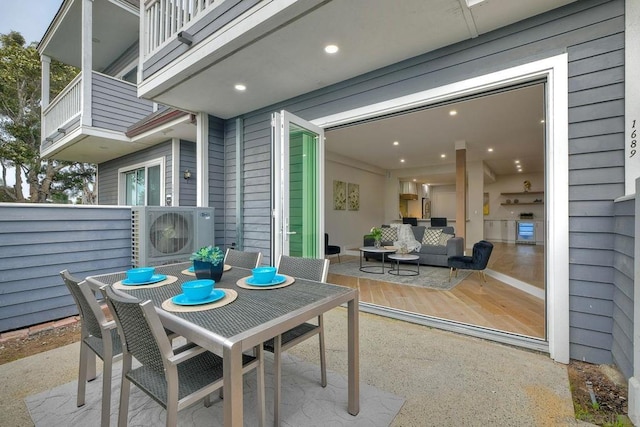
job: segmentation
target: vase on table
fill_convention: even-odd
[[[380,249],[381,245],[381,241],[379,239],[375,239],[377,240],[374,240],[374,246],[376,249]]]
[[[209,262],[193,260],[194,270],[197,279],[213,279],[216,283],[220,281],[222,276],[224,267],[224,263],[220,262],[216,265]]]

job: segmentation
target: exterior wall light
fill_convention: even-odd
[[[189,180],[191,177],[191,171],[190,173],[189,169],[186,169],[183,174],[183,178],[186,180]]]

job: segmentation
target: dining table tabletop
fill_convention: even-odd
[[[223,405],[224,426],[243,426],[243,392],[242,353],[270,339],[275,338],[294,327],[343,304],[347,305],[348,394],[347,412],[355,417],[359,412],[359,348],[358,289],[293,277],[293,283],[285,286],[247,286],[245,280],[252,275],[251,270],[233,266],[224,273],[220,281],[215,283],[215,288],[233,290],[238,295],[232,302],[197,311],[169,311],[163,308],[163,303],[182,293],[181,284],[196,279],[188,270],[192,263],[179,263],[155,267],[155,273],[170,278],[165,285],[151,286],[122,286],[122,282],[126,277],[126,271],[89,277],[94,283],[105,285],[120,285],[115,289],[142,300],[152,300],[164,326],[198,345],[223,357],[224,394]]]

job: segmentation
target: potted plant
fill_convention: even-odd
[[[374,245],[376,248],[380,248],[382,234],[382,230],[380,228],[376,227],[372,227],[369,234],[366,236],[374,239]]]
[[[212,279],[217,282],[221,280],[224,266],[224,253],[218,246],[207,246],[201,248],[190,256],[190,260],[193,261],[194,271],[198,279]]]

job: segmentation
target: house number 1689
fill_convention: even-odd
[[[630,153],[629,158],[634,157],[637,151],[636,149],[637,145],[637,137],[636,120],[632,121],[631,131],[630,138],[631,136],[630,147]]]

